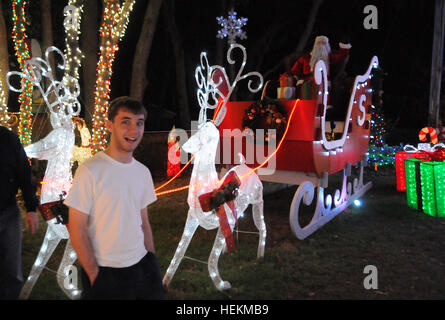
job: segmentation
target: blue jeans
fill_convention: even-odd
[[[21,261],[22,231],[22,221],[20,211],[17,206],[13,206],[0,211],[0,299],[17,299],[23,286],[23,281]]]

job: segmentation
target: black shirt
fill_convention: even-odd
[[[36,211],[36,208],[39,202],[36,196],[36,185],[31,173],[31,169],[25,152],[17,135],[8,129],[0,125],[0,207],[0,211],[13,205],[16,204],[16,195],[19,187],[22,191],[22,192],[27,212]]]

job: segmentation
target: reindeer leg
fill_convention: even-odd
[[[76,254],[70,240],[68,238],[66,245],[63,257],[61,263],[57,272],[57,281],[59,286],[70,299],[76,299],[80,298],[81,291],[78,289],[78,285],[77,269],[72,270],[72,272],[76,272],[76,276],[73,275],[73,282],[76,281],[77,283],[70,283],[69,272],[77,258]]]
[[[199,224],[197,219],[192,216],[189,211],[187,219],[182,237],[179,243],[174,256],[164,276],[163,281],[164,286],[168,287],[178,267],[182,260],[192,238]]]
[[[262,258],[264,255],[265,244],[266,234],[266,226],[264,221],[263,208],[263,201],[261,201],[261,202],[253,204],[252,207],[252,214],[254,222],[255,225],[259,232],[259,240],[257,258]]]
[[[208,260],[208,268],[210,276],[213,282],[217,289],[221,291],[224,290],[232,288],[228,281],[223,281],[219,274],[218,265],[219,258],[221,253],[225,247],[225,239],[223,235],[220,227],[219,227],[214,243],[213,247]],[[233,230],[233,226],[232,227]]]
[[[31,292],[34,286],[42,271],[61,239],[52,229],[49,225],[44,238],[44,240],[37,258],[31,270],[30,274],[25,283],[20,294],[19,299],[28,299]]]

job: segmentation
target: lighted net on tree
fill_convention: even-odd
[[[13,26],[12,36],[14,44],[15,53],[20,66],[20,71],[25,72],[24,67],[25,61],[31,58],[29,52],[29,48],[27,44],[26,28],[25,27],[27,23],[25,12],[27,1],[25,0],[16,0],[12,2]],[[19,96],[20,108],[19,126],[18,129],[19,137],[22,144],[27,145],[31,143],[32,129],[32,95],[33,87],[31,82],[27,79],[23,79],[21,84],[23,89]]]
[[[121,8],[118,0],[105,0],[104,7],[103,21],[100,30],[101,43],[100,48],[100,57],[98,63],[95,96],[95,108],[93,117],[92,140],[93,153],[104,150],[107,144],[105,122],[107,118],[107,113],[109,105],[110,95],[110,87],[112,72],[112,67],[115,57],[115,55],[119,48],[118,43],[120,39],[124,36],[129,19],[129,14],[131,13],[135,0],[127,0]]]

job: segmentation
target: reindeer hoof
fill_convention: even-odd
[[[231,288],[231,284],[227,281],[221,281],[217,286],[218,290],[222,291],[223,290],[227,290]]]

